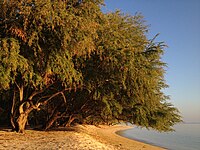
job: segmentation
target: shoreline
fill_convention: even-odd
[[[135,138],[130,138],[123,135],[123,132],[129,129],[125,129],[125,130],[116,131],[115,135],[116,134],[122,137],[124,137],[131,140],[136,141],[147,144],[153,146],[158,147],[162,149],[168,149],[160,145],[157,145],[153,143],[143,140],[142,140],[138,138],[139,139]]]
[[[63,128],[53,129],[49,131],[26,130],[25,134],[20,134],[15,132],[11,132],[8,130],[0,130],[0,149],[17,149],[15,150],[21,149],[32,150],[37,149],[41,150],[45,149],[58,150],[56,149],[63,150],[67,149],[74,150],[89,150],[87,149],[94,150],[134,150],[162,150],[163,148],[155,146],[138,141],[126,138],[119,135],[116,132],[132,128],[133,127],[121,125],[111,126],[98,126],[98,127],[90,125],[78,125],[73,127],[67,128]]]
[[[123,136],[118,134],[117,132],[123,132],[125,130],[133,128],[134,127],[123,125],[116,125],[114,126],[108,126],[92,127],[93,128],[98,128],[96,129],[95,129],[98,135],[106,141],[106,143],[107,143],[115,147],[117,147],[121,150],[140,150],[164,150],[165,148],[150,144],[146,143],[145,142],[133,139],[131,139],[124,137]]]

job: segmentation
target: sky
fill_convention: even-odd
[[[164,90],[165,94],[170,96],[171,100],[169,101],[176,106],[179,110],[185,122],[200,122],[200,0],[105,0],[105,4],[106,6],[101,9],[105,12],[111,12],[118,9],[119,10],[126,14],[135,15],[136,13],[140,13],[143,15],[147,25],[149,25],[149,32],[148,37],[153,38],[157,33],[161,33],[160,34],[156,41],[164,41],[169,47],[165,49],[165,53],[161,59],[168,64],[165,77],[166,82],[169,86],[169,88]]]

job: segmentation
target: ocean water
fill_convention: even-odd
[[[200,150],[200,124],[188,124],[182,123],[184,124],[179,124],[174,126],[175,132],[162,133],[145,129],[143,129],[136,127],[123,131],[116,133],[127,138],[136,140],[153,145],[159,146],[170,150]]]

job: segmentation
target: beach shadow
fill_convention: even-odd
[[[9,132],[13,132],[13,129],[9,126],[0,126],[0,131]]]
[[[53,128],[46,130],[47,132],[50,131],[77,131],[77,129],[73,127],[60,127],[56,128]]]
[[[45,130],[41,127],[37,127],[39,128],[29,128],[25,130],[29,130],[42,131],[46,132],[55,131],[73,131],[78,132],[78,129],[75,127],[55,127]]]

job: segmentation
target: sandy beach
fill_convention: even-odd
[[[161,148],[140,142],[128,139],[120,136],[115,133],[117,131],[124,130],[130,128],[129,126],[99,126],[99,127],[88,125],[84,126],[78,125],[70,128],[60,128],[55,130],[47,131],[42,131],[28,130],[23,134],[12,132],[8,129],[0,130],[0,150],[24,149],[29,150],[37,149],[38,150],[58,150],[56,149],[65,150],[120,150],[161,150]]]

